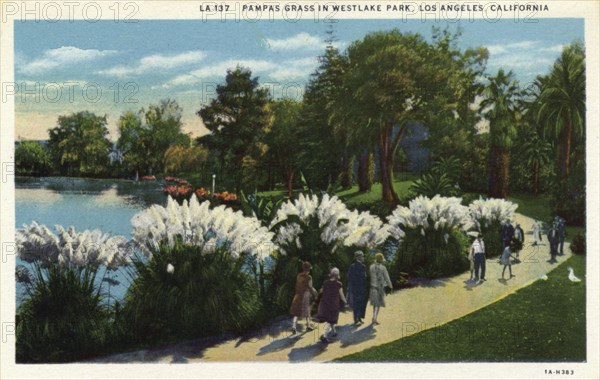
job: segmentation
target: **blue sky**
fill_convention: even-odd
[[[204,133],[203,125],[195,113],[213,94],[215,85],[222,82],[227,69],[240,64],[251,69],[277,98],[283,95],[298,98],[312,71],[318,66],[317,56],[323,52],[328,24],[311,20],[302,20],[294,23],[283,21],[252,23],[248,22],[188,21],[141,21],[134,23],[95,22],[15,23],[15,79],[19,87],[30,94],[16,95],[16,138],[46,138],[47,129],[55,126],[58,115],[85,110],[107,115],[112,138],[117,138],[116,127],[119,116],[127,110],[137,110],[166,98],[176,99],[183,108],[184,130],[195,135]],[[340,20],[333,26],[340,50],[370,32],[397,28],[402,31],[419,32],[429,39],[432,26],[456,28],[459,24],[463,32],[458,44],[463,48],[485,46],[491,51],[487,71],[492,74],[501,67],[514,71],[521,84],[530,83],[536,75],[547,73],[563,46],[576,40],[584,40],[583,19],[539,19],[537,23],[525,23],[507,19],[492,23],[483,20],[448,24],[427,21],[375,20]]]

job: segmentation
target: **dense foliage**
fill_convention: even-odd
[[[101,286],[95,279],[100,267],[110,270],[116,270],[119,266],[128,265],[131,252],[128,248],[126,239],[119,236],[112,237],[97,230],[77,232],[72,228],[65,229],[58,225],[56,235],[46,227],[34,222],[18,230],[16,236],[19,258],[30,264],[31,271],[26,267],[19,267],[17,278],[25,284],[27,293],[24,300],[17,310],[16,344],[17,362],[63,362],[79,360],[102,353],[109,341],[110,314],[104,299]]]
[[[50,174],[53,168],[52,160],[50,155],[50,151],[43,145],[35,141],[22,141],[15,149],[15,160],[16,174],[19,175],[42,176]]]
[[[49,130],[49,140],[48,147],[54,164],[61,175],[82,176],[98,177],[108,174],[109,161],[108,154],[112,145],[108,138],[107,120],[105,116],[98,116],[87,111],[83,111],[66,116],[58,116],[58,126]]]

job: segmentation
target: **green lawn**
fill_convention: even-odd
[[[421,332],[405,338],[338,359],[340,361],[353,361],[357,362],[370,361],[586,361],[586,351],[585,282],[575,283],[570,282],[567,277],[567,267],[572,266],[579,277],[583,279],[585,271],[585,259],[581,256],[573,256],[548,274],[548,281],[540,280],[493,304],[447,324]]]
[[[379,201],[381,198],[381,183],[374,183],[370,192],[362,193],[358,191],[358,186],[356,184],[349,189],[336,192],[336,195],[346,203],[370,203]],[[413,181],[417,179],[418,175],[406,172],[394,173],[394,187],[400,199],[405,198],[409,195],[409,188]],[[267,196],[287,196],[287,189],[275,189],[277,190],[259,192],[260,195]],[[300,189],[295,189],[293,192],[295,196],[303,191]]]

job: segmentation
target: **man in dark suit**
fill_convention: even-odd
[[[551,258],[548,262],[552,263],[556,263],[557,262],[556,257],[558,253],[559,234],[557,228],[556,224],[552,224],[551,228],[548,230],[548,234],[547,235],[550,247],[550,252]]]
[[[347,291],[348,297],[348,303],[352,306],[355,326],[364,323],[364,321],[368,297],[367,288],[367,274],[366,267],[364,264],[364,254],[360,250],[354,253],[355,260],[351,265],[348,272],[348,287]]]
[[[510,221],[506,220],[503,225],[502,228],[502,232],[501,232],[503,244],[503,248],[505,248],[510,245],[512,239],[514,235],[514,228],[510,222]]]

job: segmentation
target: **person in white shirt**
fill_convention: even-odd
[[[541,243],[540,225],[539,224],[537,220],[534,220],[534,221],[531,228],[533,233],[534,241],[533,245],[537,245]]]
[[[485,245],[480,232],[477,237],[474,241],[471,246],[471,254],[473,255],[474,267],[475,272],[474,275],[474,279],[479,283],[486,281],[485,276],[486,266],[485,249]]]

